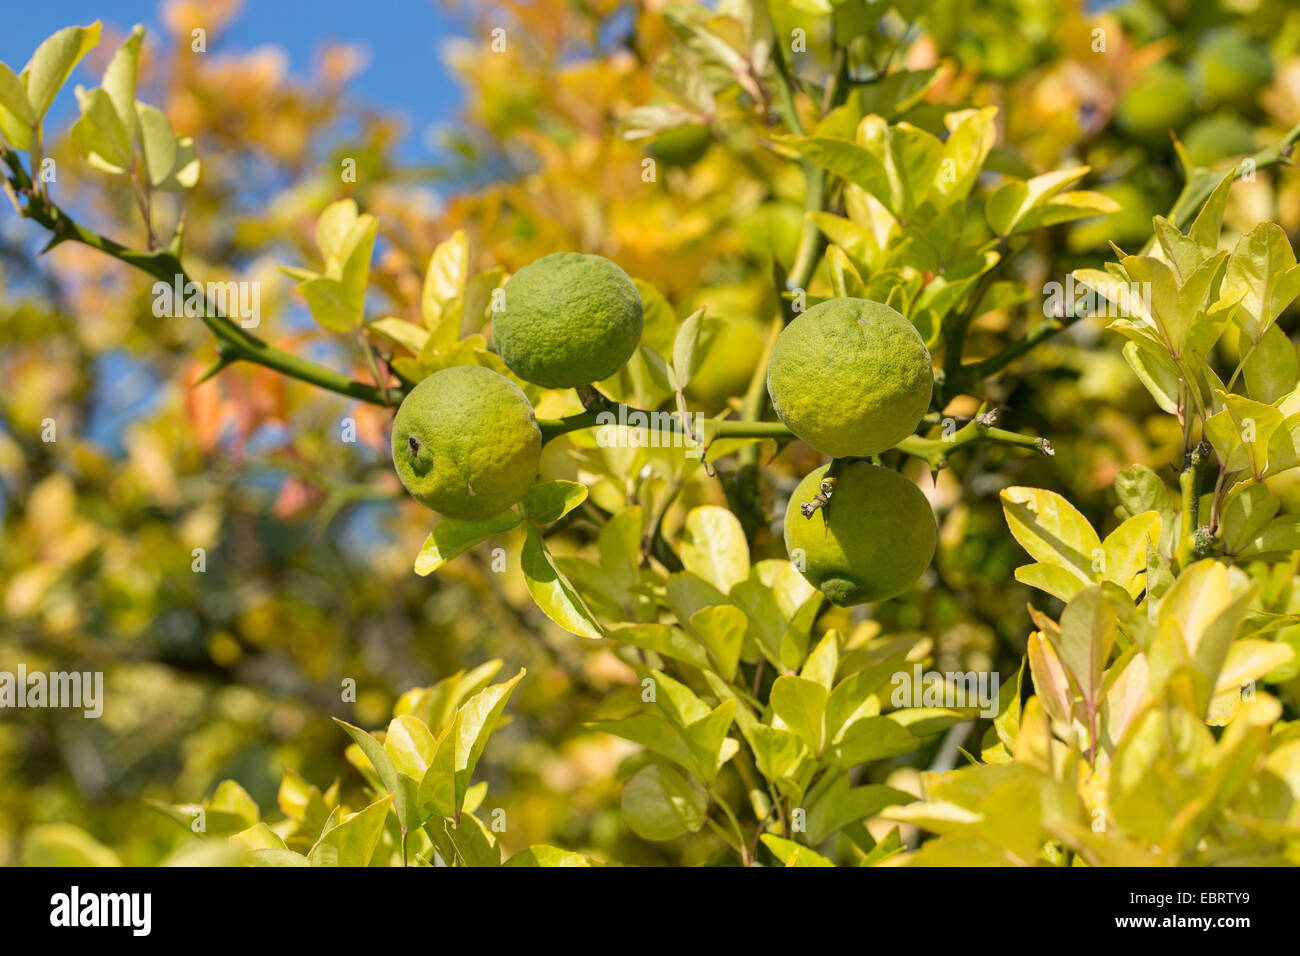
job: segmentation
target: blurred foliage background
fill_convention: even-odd
[[[433,517],[403,495],[387,460],[388,413],[243,364],[194,387],[216,353],[200,322],[153,317],[148,281],[90,250],[68,244],[33,259],[33,234],[5,214],[0,239],[0,670],[103,670],[108,701],[102,720],[74,719],[61,710],[14,710],[0,714],[0,864],[18,861],[23,830],[40,822],[73,822],[135,864],[160,860],[189,836],[143,801],[198,802],[223,778],[236,778],[263,807],[272,807],[286,765],[320,787],[362,788],[331,715],[378,728],[403,692],[499,657],[505,674],[529,670],[479,771],[510,818],[506,851],[543,841],[630,863],[705,862],[710,842],[652,844],[634,837],[619,820],[617,769],[632,745],[584,728],[606,697],[635,678],[609,647],[568,636],[535,610],[516,571],[493,574],[484,548],[423,579],[410,570]],[[499,265],[510,271],[558,248],[604,254],[666,294],[680,316],[703,304],[727,325],[690,398],[713,413],[747,385],[762,348],[761,330],[778,308],[772,263],[790,268],[802,223],[803,184],[796,167],[772,154],[752,116],[721,100],[689,135],[649,143],[619,137],[618,117],[652,102],[675,68],[658,0],[540,0],[439,4],[464,105],[432,162],[399,156],[400,121],[347,93],[360,59],[348,45],[323,45],[313,75],[291,75],[273,52],[225,44],[221,30],[240,15],[236,3],[172,0],[159,11],[168,32],[150,37],[142,73],[149,96],[198,147],[204,176],[187,198],[186,261],[195,277],[261,282],[261,336],[365,379],[359,355],[318,330],[276,264],[314,261],[314,220],[326,203],[349,195],[381,220],[368,311],[418,319],[424,271],[434,246],[459,228],[468,232],[476,271]],[[1108,240],[1135,252],[1182,188],[1170,128],[1200,165],[1227,164],[1274,141],[1300,120],[1300,9],[1281,0],[1144,0],[1098,9],[1068,0],[934,0],[905,34],[881,35],[907,69],[942,68],[913,121],[963,105],[999,107],[999,162],[1020,176],[1081,162],[1123,211],[1050,231],[1015,266],[1032,289],[1108,257]],[[908,595],[841,623],[932,641],[937,670],[1016,670],[1025,645],[1029,591],[1011,577],[1022,556],[1004,525],[996,492],[1012,484],[1059,490],[1104,533],[1116,524],[1110,488],[1119,469],[1140,461],[1171,476],[1180,438],[1176,423],[1156,409],[1097,320],[1088,320],[1013,365],[990,393],[1008,427],[1050,438],[1054,459],[983,445],[959,454],[930,489],[942,537],[934,567]],[[129,193],[105,187],[62,137],[53,137],[59,201],[102,232],[144,247]],[[1300,230],[1300,178],[1274,169],[1232,189],[1226,242],[1264,218]],[[768,514],[818,458],[808,447],[763,445]],[[973,330],[970,349],[992,351],[1036,322],[1038,299],[986,315]],[[87,65],[94,75],[131,25],[110,23]],[[679,504],[726,503],[717,484],[700,478]],[[561,531],[560,551],[591,545],[581,514]],[[825,70],[826,36],[809,35],[809,71]],[[785,556],[770,528],[756,539],[754,556]],[[210,54],[190,53],[192,27],[207,28]],[[506,51],[483,54],[494,27],[507,28]],[[1277,486],[1289,512],[1300,510],[1300,488]],[[661,163],[656,183],[641,180],[647,154]],[[341,182],[340,165],[355,159],[356,182]],[[1293,681],[1282,697],[1293,713],[1300,690]],[[205,549],[206,571],[193,571],[194,548]],[[1106,30],[1106,52],[1093,50],[1095,28]],[[339,692],[347,678],[357,685],[355,704]],[[56,424],[57,441],[41,440],[47,418]],[[780,6],[796,23],[801,3]]]

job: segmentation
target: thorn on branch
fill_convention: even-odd
[[[218,374],[228,366],[234,364],[238,357],[232,353],[222,349],[218,349],[218,359],[193,383],[192,388],[197,387]]]

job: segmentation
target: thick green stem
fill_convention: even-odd
[[[1184,568],[1194,561],[1197,553],[1196,540],[1200,525],[1199,518],[1199,507],[1206,470],[1211,460],[1211,447],[1203,440],[1186,456],[1179,480],[1182,503],[1179,540],[1177,548],[1177,556],[1180,568]]]
[[[183,285],[192,281],[184,270],[176,253],[171,249],[161,249],[146,253],[130,249],[113,240],[93,232],[77,223],[60,208],[37,193],[16,155],[6,148],[0,155],[10,170],[10,182],[17,193],[26,198],[23,214],[48,229],[53,235],[47,249],[68,241],[74,241],[95,249],[170,285],[179,278]],[[269,344],[208,306],[200,317],[217,339],[222,365],[242,360],[265,366],[288,376],[334,392],[379,405],[389,404],[380,389],[303,359]]]

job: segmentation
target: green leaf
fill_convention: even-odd
[[[269,849],[289,851],[282,837],[270,828],[266,823],[259,822],[245,830],[235,834],[229,838],[232,842],[236,842],[251,850],[265,850]]]
[[[1229,258],[1220,293],[1225,296],[1237,292],[1244,293],[1237,315],[1243,330],[1253,342],[1259,343],[1264,333],[1300,292],[1300,267],[1297,267],[1295,254],[1283,229],[1274,222],[1262,222],[1241,238]]]
[[[116,867],[122,865],[116,854],[109,848],[101,844],[83,830],[73,825],[53,823],[33,826],[23,832],[20,865],[27,867]]]
[[[1252,540],[1263,531],[1279,510],[1281,502],[1262,482],[1246,481],[1233,486],[1223,498],[1220,517],[1221,538],[1224,549],[1231,554],[1239,554],[1248,548]]]
[[[393,805],[394,795],[390,793],[364,809],[328,829],[311,849],[309,859],[312,866],[365,867],[369,865],[382,836],[385,820]]]
[[[436,753],[437,743],[433,735],[425,723],[412,715],[400,715],[393,718],[388,727],[383,746],[398,774],[418,781],[422,780]]]
[[[654,652],[684,662],[701,669],[712,666],[709,657],[703,646],[682,630],[667,624],[614,625],[607,631],[607,636],[620,643]]]
[[[600,566],[625,595],[639,584],[641,576],[641,551],[645,528],[644,510],[639,506],[635,506],[619,512],[611,517],[599,533],[597,545],[600,556]]]
[[[382,335],[417,355],[429,340],[430,333],[423,327],[396,317],[384,317],[367,323],[367,328]]]
[[[1058,195],[1049,202],[1045,202],[1027,211],[1017,219],[1012,234],[1019,234],[1038,228],[1121,211],[1120,205],[1109,197],[1101,193],[1090,191],[1070,191]]]
[[[834,783],[822,794],[808,811],[806,823],[808,842],[815,844],[820,844],[843,827],[876,815],[887,806],[912,803],[915,799],[911,794],[883,785],[851,787],[848,775],[842,775],[835,778]]]
[[[786,839],[770,834],[763,834],[761,838],[763,842],[786,867],[831,867],[835,866],[829,860],[807,847]]]
[[[688,771],[694,772],[697,768],[692,750],[682,731],[671,722],[655,714],[637,714],[620,720],[599,722],[591,725],[599,730],[639,744],[652,752],[669,759]]]
[[[70,134],[73,141],[94,167],[111,174],[121,174],[131,168],[133,156],[132,141],[116,113],[108,95],[101,87],[85,92],[78,88],[76,92],[82,114],[74,124]]]
[[[986,205],[986,217],[992,229],[997,235],[1005,237],[1013,234],[1023,219],[1033,210],[1043,206],[1069,186],[1083,178],[1090,171],[1088,167],[1078,167],[1071,169],[1051,172],[1033,178],[1025,182],[1013,180],[1002,185],[991,195]]]
[[[620,805],[623,818],[635,833],[645,839],[657,841],[671,840],[690,832],[697,832],[703,827],[708,810],[708,796],[704,786],[688,776],[684,776],[669,766],[652,763],[639,770],[623,786]]]
[[[789,731],[758,724],[752,728],[749,738],[759,771],[766,779],[774,781],[786,776],[796,765],[806,749],[797,735]]]
[[[839,634],[833,627],[825,633],[817,646],[804,662],[799,676],[820,684],[829,693],[833,685],[835,674],[838,668]]]
[[[710,505],[693,508],[687,515],[680,552],[682,562],[686,569],[712,584],[724,594],[729,593],[732,587],[748,578],[750,565],[748,543],[738,518],[728,509]]]
[[[412,817],[414,807],[408,806],[407,791],[403,786],[395,765],[382,744],[373,736],[360,728],[337,718],[333,718],[349,735],[361,750],[384,786],[393,795],[398,818],[404,827],[415,823]]]
[[[311,865],[310,859],[299,853],[285,849],[258,849],[251,852],[245,857],[245,865],[259,867],[306,867]]]
[[[774,712],[786,726],[800,737],[814,754],[821,754],[823,738],[823,722],[828,694],[826,688],[817,682],[791,675],[785,675],[776,679],[771,688],[770,703]]]
[[[996,107],[949,112],[943,120],[950,133],[944,143],[938,172],[932,192],[942,201],[941,205],[949,205],[964,200],[969,194],[996,139]]]
[[[826,251],[825,258],[833,295],[837,297],[852,297],[859,298],[865,296],[865,287],[859,273],[844,251],[835,245],[830,245]]]
[[[291,768],[286,768],[278,791],[277,802],[280,809],[288,818],[297,822],[308,832],[314,836],[319,835],[329,816],[329,809],[320,790],[309,783]],[[187,821],[182,825],[189,826]]]
[[[1161,539],[1161,516],[1153,510],[1129,518],[1111,533],[1102,544],[1104,559],[1102,577],[1106,580],[1116,583],[1136,599],[1143,589],[1144,583],[1143,573],[1146,567],[1146,550],[1148,542],[1156,545]]]
[[[1167,352],[1151,347],[1149,343],[1129,341],[1123,348],[1123,356],[1160,408],[1168,414],[1177,414],[1180,404],[1179,398],[1182,388],[1182,377]]]
[[[836,743],[843,729],[862,717],[871,715],[865,712],[871,707],[870,698],[902,665],[909,651],[903,651],[875,664],[853,672],[840,681],[829,694],[825,712],[826,739]]]
[[[555,623],[577,636],[595,639],[603,636],[602,629],[583,599],[556,565],[536,526],[530,523],[527,527],[527,534],[521,558],[521,563],[527,589],[540,609]]]
[[[683,729],[700,775],[707,782],[712,782],[721,768],[736,752],[738,744],[726,736],[736,714],[737,700],[732,699],[724,701],[706,715],[687,724]]]
[[[1089,710],[1096,710],[1100,705],[1103,673],[1118,631],[1118,616],[1112,603],[1114,599],[1104,591],[1106,585],[1089,587],[1079,593],[1066,607],[1061,617],[1059,632],[1049,631],[1046,636],[1053,645],[1061,662],[1072,678]]]
[[[23,83],[6,63],[0,62],[0,108],[8,112],[21,126],[29,128],[37,123],[37,118],[29,100]],[[26,147],[26,142],[14,142],[15,147],[22,149]]]
[[[469,264],[469,245],[465,230],[458,229],[451,236],[436,247],[431,257],[422,291],[422,315],[427,326],[432,330],[445,315],[451,302],[463,294],[467,283]]]
[[[1016,580],[1026,585],[1043,591],[1066,603],[1087,586],[1076,574],[1057,565],[1040,563],[1017,567],[1013,573]]]
[[[101,30],[100,21],[84,27],[70,27],[60,30],[41,43],[24,70],[28,98],[38,123],[44,117],[57,93],[66,82],[75,66],[99,41]]]
[[[260,820],[260,811],[255,801],[237,781],[227,779],[221,782],[214,793],[210,805],[212,809],[231,814],[244,821],[247,826],[252,826]]]
[[[177,156],[177,140],[169,121],[161,111],[151,106],[142,103],[134,105],[131,128],[138,127],[140,144],[146,172],[151,185],[157,186],[165,182],[175,169]]]
[[[1051,491],[1022,487],[1012,487],[1002,491],[1001,496],[1005,516],[1012,534],[1025,550],[1038,561],[1064,569],[1086,584],[1094,582],[1093,562],[1102,552],[1100,538],[1084,517],[1062,496]]]
[[[878,116],[868,115],[858,124],[857,141],[876,157],[883,167],[889,187],[885,193],[876,195],[901,223],[910,220],[932,188],[943,157],[943,145],[937,137],[906,122],[891,126]]]
[[[361,316],[354,311],[347,297],[345,287],[336,279],[324,276],[318,276],[298,284],[297,289],[305,298],[312,317],[326,330],[338,333],[349,333],[361,323]]]
[[[453,739],[455,747],[456,797],[458,809],[462,806],[469,782],[490,736],[495,729],[515,688],[527,672],[521,668],[515,677],[501,684],[489,686],[472,697],[458,710],[457,716],[447,734]]]
[[[459,865],[471,867],[496,867],[501,865],[501,850],[494,835],[489,831],[479,819],[469,812],[462,812],[457,820],[443,820],[444,832],[455,849],[456,861]]]
[[[144,27],[136,25],[127,39],[114,54],[105,71],[101,85],[107,94],[127,136],[128,142],[134,142],[137,122],[136,111],[136,91],[140,52],[145,34]]]
[[[1262,402],[1272,404],[1292,392],[1300,378],[1300,361],[1297,357],[1296,347],[1277,325],[1273,324],[1266,329],[1257,345],[1250,347],[1242,368],[1250,398]]]
[[[503,865],[507,867],[590,867],[591,863],[588,858],[580,854],[548,845],[542,844],[530,847],[509,858]]]
[[[417,575],[425,576],[439,569],[456,557],[491,537],[510,531],[522,524],[524,519],[512,510],[508,510],[490,518],[478,521],[470,521],[443,517],[426,540],[415,560],[414,570]]]
[[[554,480],[533,485],[525,494],[521,502],[521,510],[525,518],[538,524],[545,524],[558,520],[583,503],[588,495],[588,488],[581,483],[564,480]]]
[[[878,198],[887,205],[892,192],[888,174],[881,160],[871,151],[853,142],[837,139],[813,136],[794,139],[787,141],[805,158]]]
[[[921,741],[905,727],[895,720],[884,716],[871,716],[858,720],[850,725],[838,743],[834,745],[833,752],[841,767],[848,768],[863,763],[872,762],[913,752],[920,746]]]
[[[719,605],[700,609],[689,618],[690,631],[700,640],[714,660],[718,674],[729,682],[733,681],[747,630],[748,619],[743,611],[733,605]]]
[[[675,337],[673,349],[673,370],[677,388],[685,388],[698,370],[706,357],[706,351],[700,347],[704,309],[701,308],[692,313],[682,324]]]

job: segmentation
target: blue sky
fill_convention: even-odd
[[[442,66],[440,53],[444,40],[465,30],[431,0],[381,0],[370,4],[353,0],[245,0],[241,13],[209,50],[246,49],[269,43],[282,47],[289,56],[293,73],[306,76],[310,73],[314,51],[322,40],[361,42],[370,50],[370,66],[349,84],[350,94],[407,117],[408,123],[402,155],[416,161],[428,155],[423,136],[430,126],[453,120],[461,92]],[[155,41],[162,35],[157,0],[61,0],[31,3],[8,0],[0,33],[0,59],[19,71],[39,42],[59,28],[98,20],[124,29],[141,22]],[[75,108],[69,84],[51,114],[55,123],[71,119]],[[96,85],[99,79],[79,69],[71,82]]]

